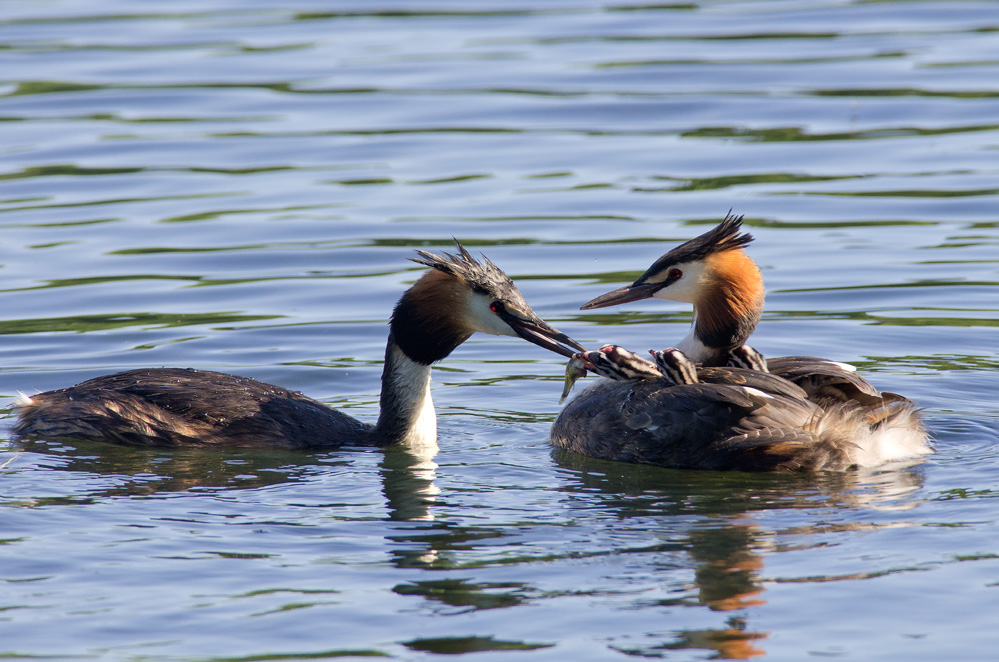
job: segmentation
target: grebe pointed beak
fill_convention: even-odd
[[[505,310],[499,315],[520,337],[532,343],[568,358],[573,357],[576,352],[585,351],[584,347],[570,337],[556,329],[537,317],[522,317]]]
[[[641,300],[653,297],[655,293],[664,287],[665,283],[638,282],[612,291],[599,296],[581,306],[581,310],[600,308]]]

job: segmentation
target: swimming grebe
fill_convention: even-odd
[[[277,448],[333,448],[344,445],[386,445],[399,442],[424,443],[436,439],[436,420],[430,392],[431,364],[445,358],[476,331],[497,335],[517,336],[567,357],[583,347],[538,317],[506,274],[486,258],[478,262],[458,243],[459,255],[436,255],[422,250],[413,261],[431,268],[401,296],[391,316],[382,379],[378,424],[367,424],[298,393],[247,378],[202,370],[167,368],[136,369],[92,379],[71,387],[23,398],[15,407],[18,419],[12,429],[16,435],[43,438],[99,439],[127,445],[171,447],[198,446]]]
[[[651,363],[624,350],[603,351],[599,366],[581,354],[585,367],[610,378],[585,389],[562,410],[551,430],[551,444],[593,457],[695,468],[792,471],[839,470],[870,466],[929,453],[928,436],[915,405],[899,395],[879,392],[849,365],[813,357],[786,357],[767,360],[745,343],[761,317],[764,293],[759,269],[743,250],[753,236],[740,233],[742,218],[728,215],[720,225],[666,253],[632,284],[597,297],[581,308],[593,309],[652,297],[694,304],[692,330],[676,349],[654,359],[698,365],[693,373],[675,367],[667,378],[643,375]]]

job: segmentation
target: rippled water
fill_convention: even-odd
[[[636,276],[661,253],[718,221],[729,208],[746,216],[768,287],[768,309],[752,343],[767,355],[814,353],[857,363],[879,387],[907,394],[924,406],[939,452],[917,466],[858,475],[780,476],[666,470],[601,462],[552,451],[544,439],[558,408],[563,365],[558,356],[508,338],[475,337],[434,373],[441,449],[432,461],[401,449],[316,454],[135,450],[96,444],[0,443],[0,654],[15,659],[242,660],[383,656],[421,660],[452,653],[492,660],[731,659],[983,660],[994,655],[999,604],[999,375],[999,4],[987,2],[715,2],[660,4],[549,2],[209,2],[9,2],[0,6],[0,257],[3,301],[0,388],[5,400],[131,366],[178,365],[225,370],[298,389],[369,420],[374,419],[387,314],[421,267],[406,261],[417,247],[446,248],[455,235],[508,271],[540,314],[587,345],[610,340],[637,349],[672,344],[686,332],[690,310],[658,301],[583,313],[579,304]]]

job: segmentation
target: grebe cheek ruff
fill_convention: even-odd
[[[729,215],[718,226],[666,253],[632,284],[599,296],[581,308],[599,308],[653,297],[694,303],[694,319],[690,333],[677,348],[697,365],[698,384],[665,385],[652,379],[629,384],[601,381],[584,390],[563,409],[552,428],[551,444],[594,457],[694,468],[791,471],[845,470],[915,457],[932,452],[926,430],[914,403],[896,394],[880,392],[845,364],[812,357],[790,357],[767,360],[745,344],[761,317],[764,291],[759,269],[742,249],[754,239],[748,234],[740,234],[742,218]]]
[[[21,437],[95,439],[130,445],[167,447],[196,446],[282,448],[334,448],[345,445],[385,445],[395,443],[429,443],[436,439],[436,421],[429,387],[431,364],[444,358],[476,331],[519,337],[567,357],[584,348],[537,317],[507,275],[485,258],[478,262],[456,241],[460,255],[436,255],[423,251],[413,261],[431,268],[398,300],[391,317],[382,376],[379,419],[375,425],[364,423],[301,394],[246,378],[217,372],[172,368],[131,370],[88,380],[75,386],[22,398],[16,405],[15,434]]]

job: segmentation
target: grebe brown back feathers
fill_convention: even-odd
[[[459,255],[437,255],[422,251],[413,261],[431,268],[403,294],[392,313],[382,376],[379,419],[375,425],[364,423],[301,394],[244,377],[201,370],[166,368],[139,369],[98,377],[67,388],[25,397],[16,407],[15,435],[45,438],[97,439],[135,446],[202,446],[284,448],[333,448],[344,445],[385,445],[400,442],[424,442],[436,439],[436,420],[429,388],[431,364],[446,357],[476,331],[497,335],[517,336],[567,357],[581,346],[537,317],[508,276],[486,258],[477,261],[458,243]]]
[[[552,429],[552,441],[561,448],[603,459],[715,470],[792,471],[847,467],[840,435],[834,443],[817,444],[818,407],[804,398],[804,392],[790,384],[791,395],[769,393],[752,386],[753,375],[738,376],[738,372],[754,372],[735,368],[726,375],[725,368],[712,368],[716,382],[702,382],[696,366],[677,349],[665,349],[654,364],[620,348],[605,345],[600,350],[579,355],[603,380],[583,391],[565,407]],[[658,363],[661,367],[657,374],[635,380],[633,376]],[[765,372],[756,375],[779,380]]]
[[[763,305],[763,284],[758,268],[742,249],[753,240],[750,234],[740,234],[742,218],[728,215],[720,225],[666,253],[632,284],[597,297],[581,308],[593,309],[652,297],[693,303],[695,313],[690,334],[677,346],[682,360],[671,354],[654,359],[697,363],[696,379],[663,378],[634,377],[634,361],[625,354],[610,351],[606,360],[626,365],[602,369],[607,378],[580,392],[561,412],[551,430],[551,444],[590,456],[682,467],[796,471],[835,470],[870,466],[929,453],[928,436],[915,405],[897,394],[881,393],[846,364],[813,357],[789,357],[766,360],[746,343],[760,318]]]

